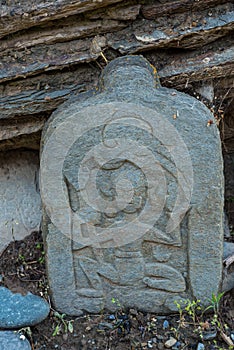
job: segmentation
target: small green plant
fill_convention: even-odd
[[[211,324],[219,329],[223,328],[222,327],[222,325],[217,314],[214,314],[211,320]]]
[[[20,254],[18,256],[18,261],[22,263],[25,263],[25,259],[26,260],[24,255]]]
[[[198,322],[198,315],[201,311],[202,310],[201,305],[201,300],[194,300],[190,301],[188,298],[186,301],[185,308],[185,310],[187,313],[192,319],[194,325],[195,327],[197,320]]]
[[[119,300],[116,298],[112,298],[111,301],[114,305],[115,304],[120,308],[121,308],[121,304]]]
[[[153,334],[157,334],[157,319],[153,317],[148,323],[147,321],[147,328],[146,326],[147,331],[153,333]]]
[[[55,320],[54,330],[52,335],[55,336],[59,335],[63,331],[66,335],[68,332],[73,333],[73,320],[67,320],[65,319],[66,315],[64,314],[60,314],[59,312],[55,311],[53,312],[54,322]]]
[[[180,300],[180,302],[176,300],[174,302],[178,310],[180,318],[180,325],[183,325],[184,321],[184,314],[183,316],[184,310],[182,306],[183,300]]]
[[[180,325],[178,328],[172,327],[170,329],[174,334],[175,338],[178,340],[180,337]]]
[[[221,292],[223,293],[218,293],[218,295],[216,295],[213,293],[212,292],[212,296],[209,300],[210,304],[209,306],[205,308],[204,312],[208,311],[209,310],[213,310],[214,314],[214,315],[218,315],[219,311],[220,302],[225,292]]]
[[[41,251],[41,255],[38,259],[38,261],[37,259],[38,263],[43,264],[45,261],[45,251],[43,249],[43,244],[41,243],[37,243],[36,245],[36,249],[40,250]]]
[[[42,243],[37,243],[36,245],[36,249],[40,249],[40,251],[43,247]]]
[[[180,328],[184,328],[188,326],[187,325],[185,321],[184,309],[185,308],[181,305],[185,303],[184,302],[183,300],[178,301],[176,299],[174,302],[178,310],[179,314],[179,323],[177,329],[176,327],[172,327],[171,330],[174,334],[176,339],[179,339],[180,329]]]
[[[194,327],[194,332],[198,334],[200,339],[204,338],[206,331],[215,331],[219,333],[221,337],[232,350],[234,345],[231,339],[227,334],[228,327],[223,321],[221,316],[219,312],[220,302],[224,294],[223,292],[216,295],[213,292],[210,299],[208,299],[209,305],[204,309],[200,300],[196,300],[190,301],[189,299],[174,302],[177,307],[180,317],[179,325],[178,329],[171,329],[178,336],[178,331],[181,325],[189,325],[189,322],[185,322],[188,318],[192,319],[192,323]],[[210,316],[207,320],[204,316],[206,311],[212,311],[211,318]],[[222,350],[218,348],[218,346],[217,349]]]
[[[187,314],[192,320],[194,326],[196,326],[196,325],[199,321],[198,315],[201,313],[202,309],[201,304],[201,300],[191,300],[187,299],[185,300],[181,300],[179,303],[176,299],[174,302],[178,310],[180,317],[180,325],[183,325],[185,322],[185,316],[183,315]]]
[[[42,264],[45,262],[45,252],[43,251],[42,250],[41,255],[38,259],[38,261],[41,265]]]

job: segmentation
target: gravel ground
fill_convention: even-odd
[[[218,317],[219,323],[215,330],[212,324],[214,320],[213,313],[204,315],[196,314],[195,324],[186,311],[181,311],[182,315],[177,314],[168,316],[146,313],[134,309],[124,310],[119,305],[119,309],[114,315],[106,312],[96,315],[86,315],[74,318],[59,314],[52,307],[48,318],[36,326],[22,330],[30,342],[33,350],[49,349],[70,350],[85,349],[90,350],[105,349],[128,350],[149,349],[166,349],[174,343],[171,349],[204,349],[200,344],[204,344],[206,350],[223,349],[234,349],[230,344],[231,337],[234,341],[234,289],[222,297],[220,304],[220,311]],[[50,303],[49,290],[47,282],[42,236],[38,233],[34,233],[23,240],[12,242],[1,255],[0,264],[1,284],[16,292],[25,293],[29,291],[44,298]],[[201,335],[206,338],[213,337],[210,341],[202,339]],[[190,304],[189,310],[193,309]]]

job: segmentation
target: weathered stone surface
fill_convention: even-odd
[[[195,85],[202,81],[214,81],[215,104],[234,96],[233,81],[234,64],[233,55],[233,31],[234,27],[233,16],[234,7],[232,2],[221,0],[191,1],[183,0],[160,2],[129,0],[80,1],[72,4],[66,0],[61,1],[56,5],[50,1],[39,1],[35,4],[25,0],[20,4],[13,2],[1,6],[0,31],[2,38],[0,45],[0,119],[25,116],[47,112],[51,112],[76,92],[87,90],[97,82],[97,78],[105,62],[102,53],[109,60],[126,53],[144,52],[145,57],[158,68],[162,85],[183,90],[187,88],[195,90]],[[98,52],[92,52],[92,44],[98,34],[102,36],[103,44]],[[1,149],[7,149],[8,145],[6,141]],[[14,143],[13,147],[17,148],[19,143]],[[176,16],[169,16],[174,12]]]
[[[166,44],[169,47],[173,47],[196,48],[201,46],[201,39],[198,37],[201,35],[203,36],[202,40],[207,40],[206,44],[212,42],[216,39],[223,36],[230,31],[233,30],[234,21],[233,20],[233,12],[232,10],[220,16],[219,14],[214,18],[208,15],[204,17],[205,22],[192,24],[192,19],[190,19],[190,23],[182,24],[178,27],[178,22],[176,29],[171,26],[168,31],[168,27],[159,26],[157,22],[151,23],[153,22],[144,20],[134,23],[132,31],[124,29],[115,36],[107,35],[108,43],[111,47],[118,50],[122,53],[126,54],[138,52],[148,48],[165,47]],[[178,21],[175,16],[172,16],[172,23],[176,20]],[[220,31],[220,26],[223,26],[223,31]],[[170,26],[170,21],[167,26]],[[223,25],[222,20],[225,24]],[[194,35],[196,33],[198,36]]]
[[[224,165],[225,185],[225,207],[228,217],[230,226],[233,231],[234,225],[234,153],[228,153],[224,151],[223,153],[224,159]],[[229,142],[230,147],[233,147],[234,143],[234,142],[230,140],[233,140],[233,137],[229,139],[230,144]]]
[[[28,292],[25,296],[18,293],[13,293],[8,289],[4,287],[0,287],[0,301],[2,306],[0,312],[0,328],[5,329],[14,329],[21,328],[34,325],[39,323],[45,319],[49,315],[50,308],[47,302],[43,299]]]
[[[40,199],[38,179],[39,163],[38,155],[32,151],[10,151],[0,153],[0,180],[1,184],[0,189],[0,195],[1,199],[0,206],[0,230],[1,234],[0,245],[0,252],[13,240],[21,240],[27,235],[35,231],[39,230],[41,219],[41,199]]]
[[[0,338],[1,350],[31,350],[31,347],[29,342],[25,337],[18,333],[16,333],[12,331],[0,331]]]
[[[37,39],[31,42],[29,37],[27,54],[22,54],[22,49],[18,43],[19,40],[14,44],[6,42],[2,44],[0,55],[2,68],[0,71],[0,83],[19,78],[25,78],[46,71],[52,71],[73,65],[75,64],[94,61],[100,56],[100,52],[110,48],[120,52],[120,54],[131,54],[151,49],[156,49],[177,47],[193,49],[201,47],[201,36],[204,45],[223,37],[233,30],[234,26],[234,10],[229,9],[225,14],[221,15],[217,14],[215,18],[209,16],[205,17],[206,23],[193,26],[188,25],[182,28],[178,27],[174,30],[174,23],[171,24],[167,22],[161,27],[154,21],[138,20],[130,27],[124,23],[120,23],[116,21],[110,21],[101,26],[104,22],[97,21],[96,26],[91,24],[92,32],[94,36],[99,33],[103,34],[104,43],[99,52],[95,53],[91,50],[93,38],[88,32],[83,38],[80,32],[85,29],[82,23],[80,29],[74,29],[72,25],[66,29],[62,28],[58,33],[51,33],[47,44],[46,33]],[[225,64],[228,59],[233,70],[233,46],[228,53],[218,53],[212,50],[213,56],[210,63],[213,66],[219,66]],[[87,32],[91,30],[90,25],[86,24]],[[24,58],[24,65],[22,65],[22,58]],[[61,55],[64,51],[67,55]],[[206,64],[209,68],[209,60]],[[24,36],[21,40],[25,41]],[[53,45],[49,42],[52,41]]]
[[[33,150],[39,150],[40,143],[41,131],[44,125],[47,118],[45,115],[41,117],[39,116],[33,116],[31,115],[26,118],[26,117],[6,119],[0,119],[0,151],[4,151],[8,150],[13,149],[25,148]]]
[[[93,82],[98,80],[99,70],[87,64],[85,65],[81,65],[74,71],[49,73],[51,75],[41,74],[38,76],[13,82],[4,86],[4,87],[0,85],[0,93],[2,96],[0,102],[0,119],[13,119],[14,115],[18,120],[21,119],[28,120],[38,118],[41,120],[41,114],[50,113],[57,108],[60,104],[68,99],[71,94],[82,92],[92,87],[93,86]]]
[[[187,10],[194,11],[200,9],[200,10],[209,8],[209,6],[211,7],[222,4],[226,2],[225,0],[203,0],[202,2],[198,1],[191,2],[190,0],[176,0],[172,2],[170,1],[166,1],[161,3],[146,5],[142,6],[142,10],[143,16],[147,19],[156,19],[160,15],[165,15],[179,13],[189,11]]]
[[[231,96],[231,99],[227,101],[229,102],[226,111],[224,120],[222,121],[221,130],[221,135],[223,143],[224,154],[230,155],[231,156],[229,157],[233,159],[234,150],[234,117],[233,119],[234,113],[234,103],[232,103],[233,99],[233,96]],[[233,160],[231,161],[231,159],[228,161],[227,165],[231,166],[229,165],[232,161],[232,165],[231,167],[233,170]],[[231,187],[234,184],[230,184]],[[231,173],[229,176],[232,177]]]
[[[115,309],[116,305],[111,302],[112,298],[118,299],[123,307],[136,307],[147,311],[168,312],[173,309],[173,299],[198,298],[204,300],[220,290],[222,273],[223,221],[223,180],[221,147],[219,133],[215,125],[207,126],[207,121],[212,119],[212,114],[203,104],[191,97],[171,89],[161,88],[154,68],[142,57],[128,56],[112,61],[104,70],[99,89],[82,94],[58,109],[47,124],[42,137],[41,172],[41,188],[44,211],[43,230],[47,251],[47,267],[53,302],[58,310],[70,314],[79,314],[81,309],[96,313],[104,308]]]
[[[2,5],[0,14],[2,19],[0,23],[0,38],[10,33],[35,26],[37,22],[43,23],[60,18],[65,18],[69,16],[105,6],[111,4],[120,2],[122,0],[106,0],[96,1],[90,0],[76,1],[75,3],[71,3],[70,0],[63,0],[58,3],[56,3],[49,1],[39,1],[36,3],[32,3],[29,1],[24,1],[22,4],[17,2],[12,1],[11,5]]]
[[[1,152],[5,151],[21,149],[35,150],[39,151],[40,145],[41,133],[39,130],[38,132],[22,135],[4,140],[0,142],[0,150]]]
[[[28,119],[33,119],[32,115],[53,111],[73,94],[87,90],[92,86],[96,84],[100,73],[98,66],[86,65],[77,65],[75,72],[60,71],[61,66],[57,66],[58,70],[52,71],[49,75],[43,74],[36,76],[31,76],[27,79],[20,79],[0,86],[0,92],[2,95],[0,102],[0,119],[8,119],[17,116],[17,118],[27,116]],[[158,72],[163,86],[177,88],[183,91],[187,87],[195,89],[194,84],[207,81],[210,85],[213,81],[215,97],[222,101],[227,97],[231,100],[234,96],[233,81],[233,51],[233,45],[229,49],[223,40],[222,43],[218,43],[218,49],[214,44],[212,49],[207,49],[204,55],[204,48],[190,52],[179,53],[169,56],[163,54],[163,62],[166,62],[163,66],[159,65],[159,56],[155,53],[145,53],[145,57],[158,68]],[[228,125],[225,124],[226,141],[229,142],[228,138],[231,131]],[[21,63],[19,68],[22,69]]]
[[[225,260],[228,256],[233,255],[234,255],[234,243],[228,242],[224,242],[224,248],[223,257]]]
[[[43,127],[45,123],[46,119],[45,117],[40,118],[40,117],[31,116],[30,118],[24,118],[16,119],[18,118],[13,118],[9,120],[0,120],[0,145],[3,140],[11,139],[24,135],[29,135],[37,132],[41,130]]]
[[[210,42],[219,41],[217,47],[222,49],[222,38],[230,38],[234,27],[233,14],[234,9],[233,4],[227,1],[207,1],[213,5],[211,9],[207,10],[207,5],[199,6],[190,2],[184,8],[184,1],[170,2],[165,5],[159,3],[152,5],[150,1],[144,6],[136,1],[104,1],[92,3],[88,0],[78,4],[67,4],[66,0],[55,6],[50,3],[33,5],[29,2],[19,7],[3,7],[0,25],[0,34],[7,36],[0,43],[1,50],[0,55],[1,59],[0,82],[29,77],[43,72],[58,70],[68,66],[96,60],[101,54],[91,54],[91,44],[94,37],[98,34],[102,34],[105,39],[105,44],[101,50],[113,49],[122,54],[134,53],[151,49],[186,48],[192,49],[202,47]],[[221,54],[216,66],[223,65],[227,58]],[[168,16],[165,11],[174,12],[176,6],[179,10],[176,16]],[[30,27],[30,33],[21,30]],[[6,35],[14,31],[14,37]],[[166,54],[166,58],[170,59],[171,54]],[[88,11],[99,7],[98,11]],[[141,12],[145,18],[137,16]],[[5,19],[11,16],[11,21]],[[148,16],[151,10],[152,17]],[[18,26],[12,23],[18,22]],[[215,48],[211,54],[215,54]],[[233,67],[231,60],[229,64]],[[40,24],[40,31],[37,30]]]
[[[181,56],[173,60],[174,61],[172,66],[168,65],[163,68],[160,72],[160,76],[164,79],[168,79],[172,87],[176,80],[178,86],[180,83],[184,84],[194,81],[202,81],[202,79],[207,80],[218,78],[224,76],[224,70],[228,74],[232,75],[233,71],[232,63],[234,56],[234,52],[233,47],[227,49],[220,52],[215,52],[207,51],[206,55],[202,54],[198,51],[196,58],[190,53],[182,57]]]
[[[222,290],[226,292],[232,290],[234,287],[234,263],[230,264],[230,266],[225,263],[224,266],[223,277],[222,286]],[[224,260],[230,257],[233,257],[234,259],[234,243],[228,242],[224,242],[224,252],[223,256]]]
[[[234,225],[234,105],[233,100],[234,102],[233,96],[228,102],[228,107],[225,113],[225,117],[222,121],[220,126],[222,143],[223,143],[224,170],[225,182],[225,209],[228,216],[230,226],[233,231]]]

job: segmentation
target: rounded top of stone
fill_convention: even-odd
[[[136,56],[132,55],[128,55],[126,56],[117,58],[111,61],[104,69],[101,77],[101,81],[102,85],[106,88],[110,87],[114,87],[122,85],[126,85],[128,86],[134,84],[135,87],[143,85],[147,85],[147,86],[152,88],[156,88],[160,87],[160,83],[156,68],[147,61],[143,56],[139,55]]]

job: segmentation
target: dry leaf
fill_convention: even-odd
[[[231,339],[231,338],[226,335],[223,331],[220,331],[220,334],[222,338],[226,343],[227,344],[230,346],[234,346],[234,344]]]

